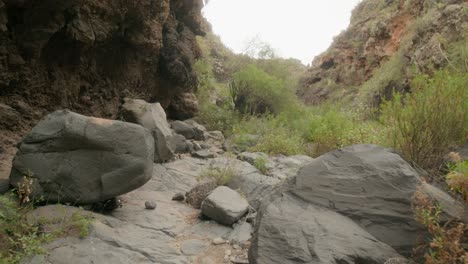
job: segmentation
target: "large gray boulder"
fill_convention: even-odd
[[[254,264],[306,264],[340,264],[344,263],[381,264],[390,258],[400,256],[394,249],[378,240],[350,219],[330,210],[316,206],[287,194],[272,199],[268,206],[261,210],[257,219],[258,223],[249,253],[249,263]]]
[[[414,216],[411,205],[413,195],[422,182],[417,172],[404,160],[397,154],[388,149],[374,145],[355,145],[330,152],[316,159],[300,170],[290,193],[308,202],[339,213],[349,217],[371,234],[381,241],[391,246],[403,254],[410,254],[414,245],[424,232],[424,228],[414,220]],[[447,195],[441,196],[441,192],[432,187],[426,186],[426,190],[430,195],[435,194],[435,199],[443,198],[444,211],[452,217],[462,217],[463,211],[457,210],[458,206],[456,202]]]
[[[154,160],[156,163],[165,162],[171,160],[174,156],[177,141],[173,134],[167,121],[165,112],[159,103],[148,103],[140,99],[135,99],[125,98],[125,103],[122,107],[121,114],[125,121],[138,124],[150,130],[154,138],[155,149]]]
[[[248,212],[249,205],[246,199],[242,197],[239,193],[227,187],[223,186],[219,186],[210,193],[203,201],[201,207],[202,214],[212,219],[221,224],[228,225],[232,225],[244,215]]]
[[[138,188],[147,182],[152,176],[154,148],[154,141],[149,131],[141,126],[123,122],[83,116],[69,111],[56,111],[43,118],[22,141],[13,162],[13,166],[10,176],[10,183],[17,188],[25,176],[31,177],[33,181],[31,198],[43,198],[49,202],[57,202],[85,204],[106,200],[131,191]]]

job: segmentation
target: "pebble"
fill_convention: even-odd
[[[218,245],[226,243],[226,241],[219,237],[215,238],[214,238],[212,242],[214,245]]]
[[[157,205],[156,202],[152,201],[146,201],[145,204],[145,208],[151,210],[152,210],[156,209]]]
[[[172,198],[172,200],[179,201],[184,201],[185,197],[186,196],[182,193],[176,193]]]

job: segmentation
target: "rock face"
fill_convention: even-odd
[[[166,119],[166,115],[163,109],[159,103],[151,104],[139,99],[132,99],[126,98],[121,113],[123,117],[126,121],[142,125],[144,127],[150,130],[154,139],[155,147],[154,162],[164,162],[173,158],[176,147],[176,140]]]
[[[84,115],[115,119],[123,98],[137,96],[151,102],[159,102],[166,110],[176,103],[178,111],[193,114],[193,107],[188,104],[181,104],[179,98],[184,94],[193,92],[196,87],[196,76],[192,68],[193,62],[201,55],[194,35],[203,35],[202,0],[159,0],[125,1],[103,0],[96,1],[82,0],[58,1],[10,1],[0,0],[0,103],[17,111],[0,108],[0,146],[10,152],[17,142],[15,135],[23,136],[46,114],[58,109],[68,109]]]
[[[238,220],[248,211],[249,205],[245,198],[235,191],[227,187],[223,186],[219,186],[214,190],[206,197],[202,203],[201,208],[203,214],[221,224],[230,225],[234,224]]]
[[[122,122],[83,116],[69,111],[56,111],[43,119],[22,141],[13,163],[13,167],[10,177],[11,184],[17,188],[21,182],[24,175],[33,178],[32,191],[32,198],[43,198],[47,201],[54,202],[65,202],[83,204],[103,201],[131,191],[145,184],[152,176],[154,148],[154,141],[149,131],[138,125]]]
[[[251,264],[281,264],[286,263],[293,264],[300,263],[315,264],[328,263],[333,264],[352,263],[375,264],[384,263],[387,259],[400,256],[391,247],[379,241],[360,227],[350,219],[332,211],[318,207],[289,195],[282,197],[276,198],[262,211],[258,218],[259,222],[249,254],[249,260]]]
[[[349,27],[335,38],[330,48],[325,52],[313,60],[312,66],[305,75],[298,93],[299,97],[309,104],[317,104],[327,100],[357,99],[357,94],[366,99],[363,103],[377,106],[385,99],[389,99],[395,91],[406,92],[409,88],[409,81],[412,75],[412,66],[425,73],[446,66],[448,62],[444,57],[448,50],[446,44],[454,43],[465,38],[468,18],[463,0],[444,0],[437,3],[429,3],[425,1],[391,1],[363,0],[353,11]],[[370,93],[366,90],[356,89],[367,82],[371,86]]]

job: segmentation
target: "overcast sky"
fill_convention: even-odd
[[[203,10],[205,17],[211,22],[215,34],[219,35],[224,43],[233,50],[239,53],[245,49],[247,41],[258,35],[260,39],[270,44],[278,53],[282,57],[298,58],[305,64],[311,63],[313,57],[326,50],[331,43],[333,38],[348,26],[351,12],[360,0],[210,0],[208,5]]]

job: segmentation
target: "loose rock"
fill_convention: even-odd
[[[203,159],[207,159],[214,158],[215,156],[215,154],[206,149],[202,149],[204,150],[197,151],[192,154],[192,156],[198,158]]]
[[[151,104],[139,99],[135,99],[125,98],[125,103],[122,107],[121,115],[128,122],[139,124],[150,130],[154,138],[155,150],[154,161],[158,163],[167,161],[173,158],[176,147],[176,139],[175,139],[168,123],[167,122],[164,110],[159,103]]]
[[[156,209],[157,205],[156,202],[152,201],[146,201],[145,204],[145,208],[151,210],[152,210]]]
[[[212,243],[214,244],[212,245],[218,245],[226,243],[227,242],[223,239],[219,237],[218,237],[214,239],[213,239]]]
[[[176,193],[172,198],[172,200],[177,201],[184,201],[185,197],[183,193]]]
[[[248,210],[249,205],[246,199],[241,196],[235,191],[227,187],[223,186],[219,186],[214,190],[203,200],[201,208],[203,214],[221,224],[227,225],[231,225],[243,216]]]

